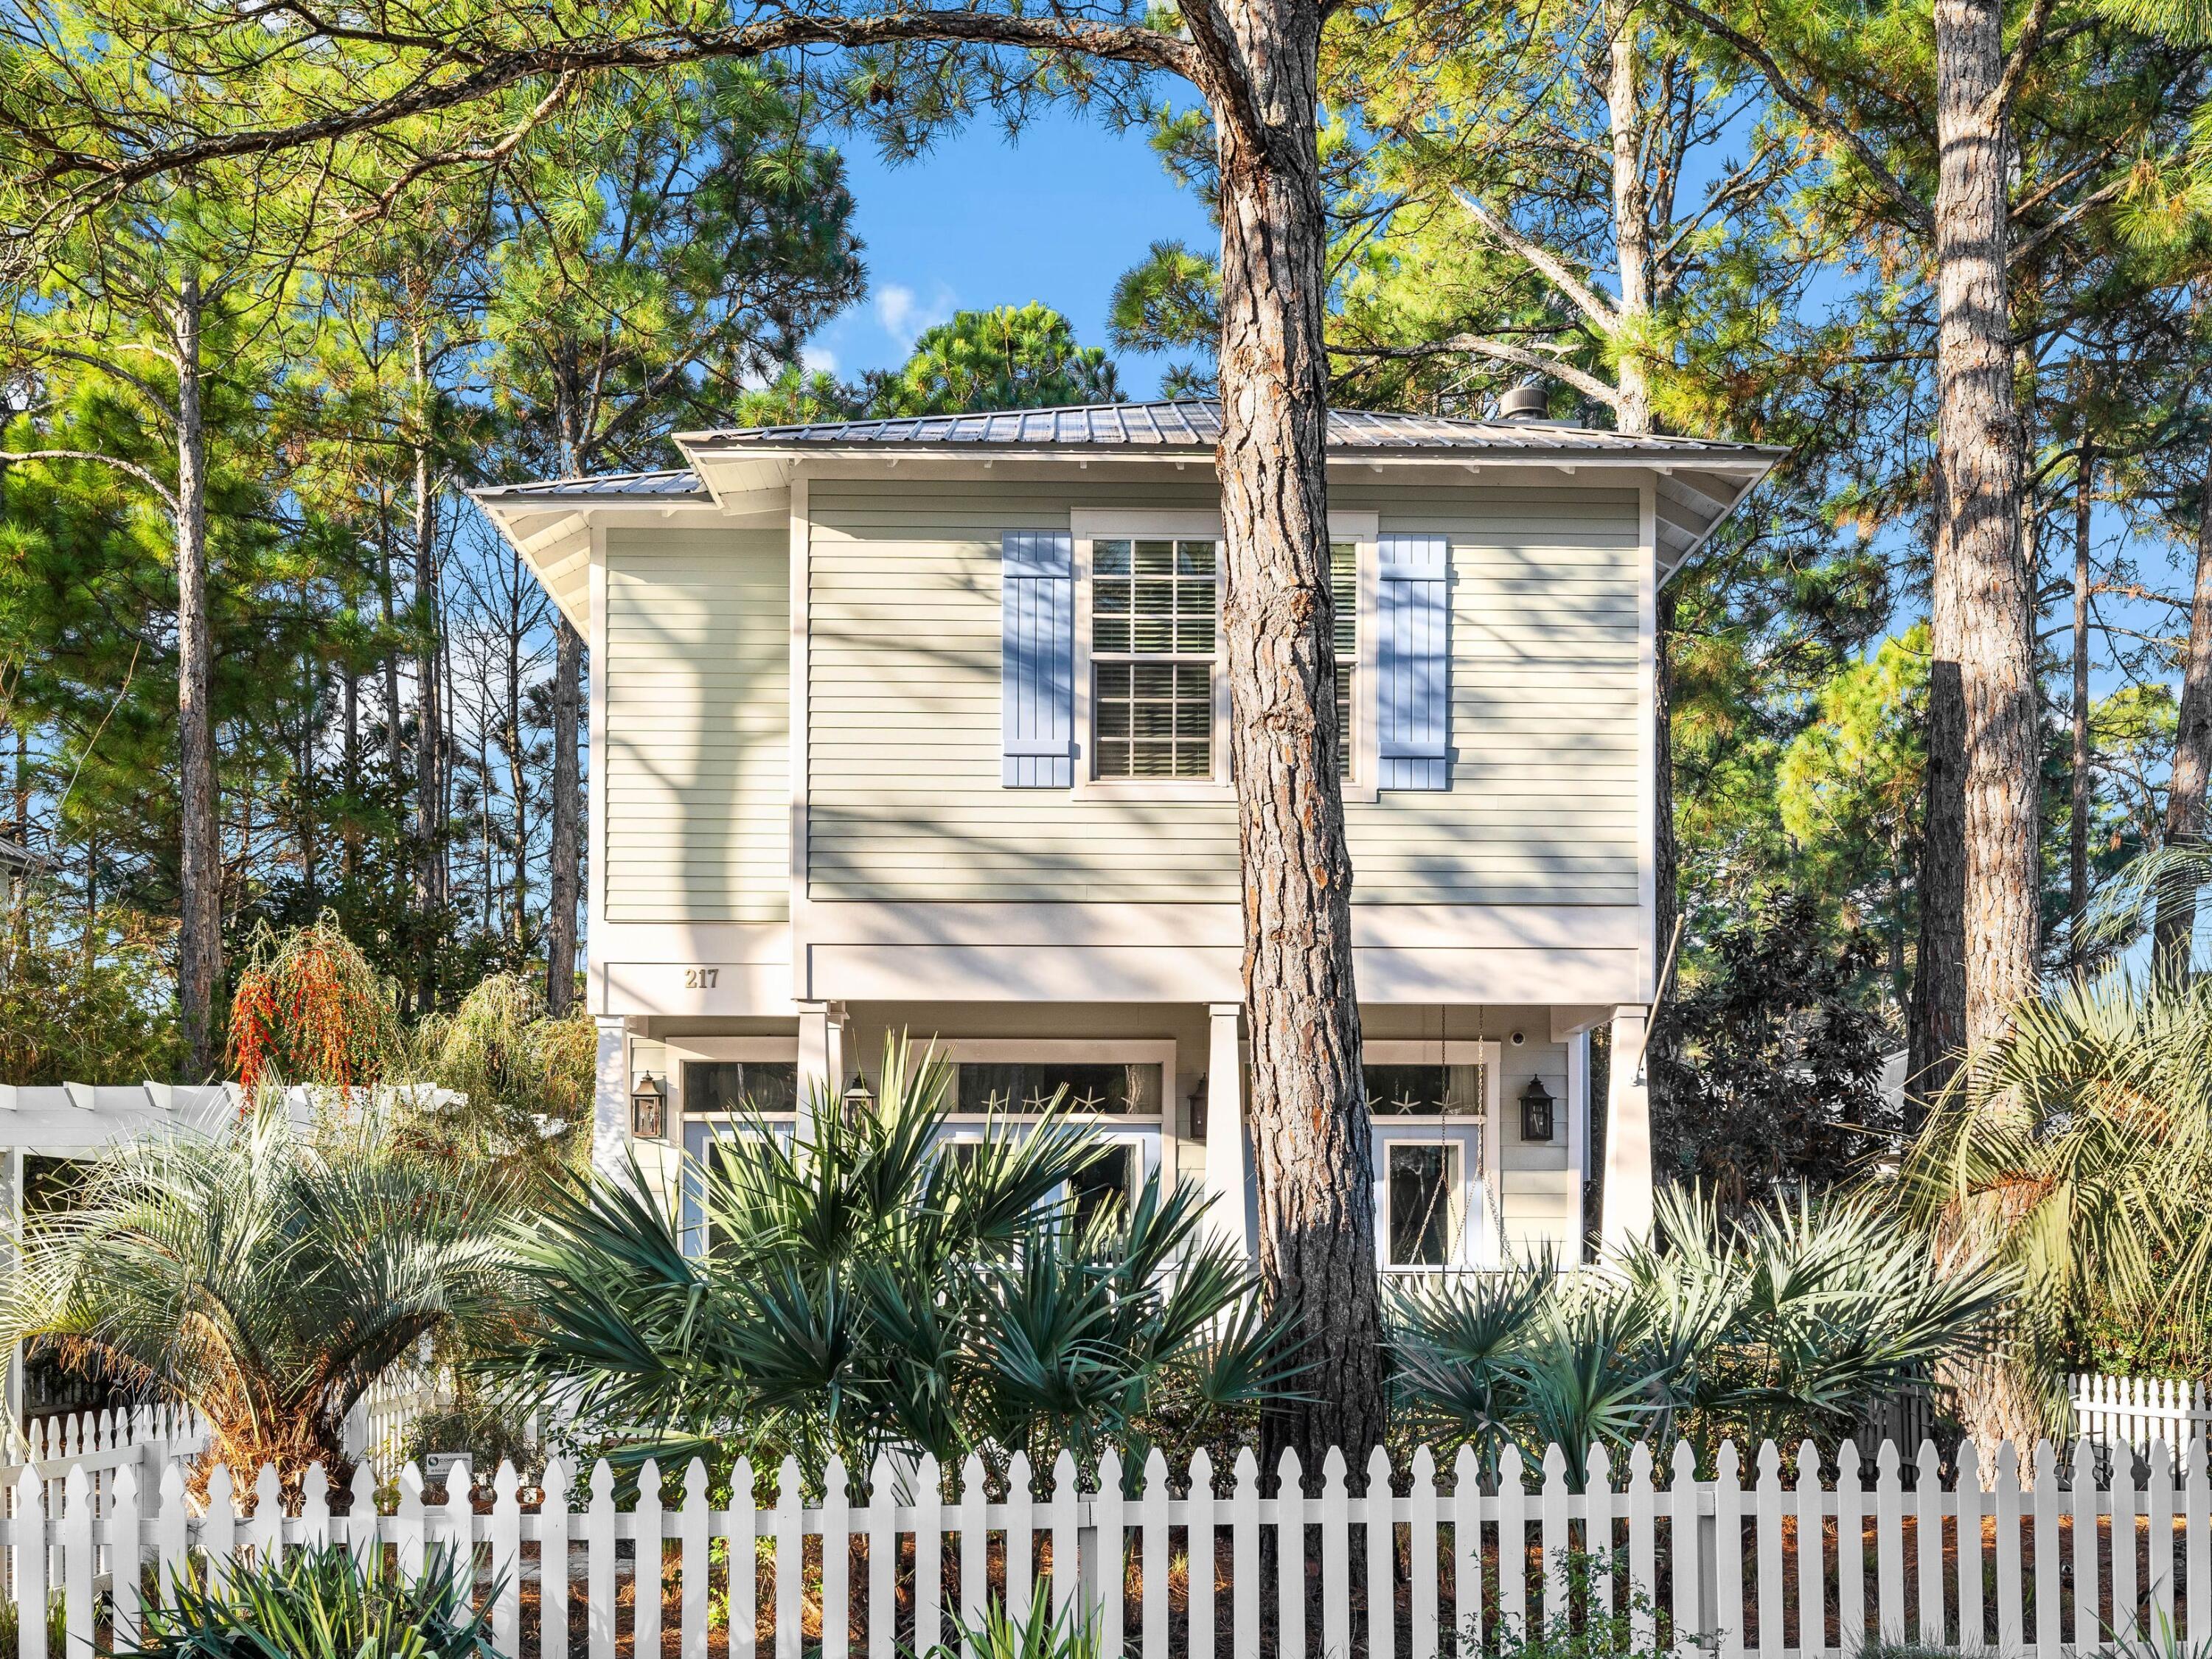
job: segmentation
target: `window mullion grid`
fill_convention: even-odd
[[[1207,538],[1115,538],[1094,543],[1092,641],[1094,733],[1098,776],[1120,779],[1206,779],[1212,774],[1212,674],[1218,635],[1218,544]]]

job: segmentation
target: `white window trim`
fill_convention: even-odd
[[[1060,1062],[1072,1064],[1157,1064],[1161,1067],[1162,1097],[1158,1122],[1164,1127],[1172,1123],[1178,1045],[1172,1040],[1117,1039],[939,1039],[933,1045],[937,1054],[950,1063]],[[1071,1115],[1103,1126],[1122,1124],[1150,1125],[1154,1120],[1121,1114]],[[947,1121],[974,1125],[987,1121],[981,1115],[955,1112],[947,1113]],[[1001,1114],[1001,1121],[1034,1121],[1035,1115]]]
[[[670,1100],[667,1109],[673,1143],[681,1147],[683,1127],[694,1115],[688,1111],[685,1097],[685,1073],[688,1063],[728,1061],[785,1061],[797,1064],[799,1056],[796,1036],[686,1036],[659,1039],[666,1054]],[[744,1121],[732,1113],[708,1112],[696,1115],[702,1121],[726,1123]],[[804,1114],[804,1102],[797,1111],[788,1115],[794,1118]]]
[[[1035,1061],[1106,1064],[1158,1064],[1161,1069],[1161,1107],[1158,1117],[1132,1117],[1121,1114],[1071,1115],[1073,1120],[1090,1126],[1104,1139],[1133,1139],[1141,1142],[1145,1171],[1160,1175],[1164,1194],[1173,1187],[1178,1158],[1177,1070],[1178,1045],[1174,1040],[1139,1039],[939,1038],[933,1044],[938,1054],[952,1064]],[[982,1115],[948,1112],[946,1126],[970,1131],[991,1121]],[[1033,1115],[1005,1115],[996,1121],[1022,1126],[1036,1121]]]
[[[1465,1135],[1445,1137],[1431,1129],[1411,1127],[1394,1133],[1377,1123],[1374,1134],[1375,1180],[1378,1263],[1384,1275],[1411,1277],[1465,1270],[1480,1265],[1477,1237],[1480,1229],[1478,1213],[1481,1194],[1467,1171],[1468,1146]],[[1449,1203],[1457,1230],[1456,1250],[1452,1259],[1438,1264],[1401,1264],[1389,1261],[1389,1159],[1391,1150],[1401,1146],[1444,1150],[1456,1166],[1455,1189]],[[1407,1120],[1391,1119],[1392,1124],[1405,1123]]]
[[[1074,589],[1074,798],[1080,799],[1231,801],[1235,798],[1229,759],[1230,701],[1218,605],[1228,590],[1225,557],[1218,560],[1216,650],[1212,679],[1212,777],[1184,780],[1098,778],[1095,774],[1094,701],[1091,649],[1093,543],[1098,540],[1166,537],[1208,538],[1220,544],[1224,535],[1221,514],[1207,510],[1075,508],[1071,513]],[[1357,543],[1359,661],[1355,689],[1360,706],[1354,717],[1358,749],[1353,770],[1364,782],[1345,788],[1345,799],[1370,802],[1376,799],[1374,779],[1380,765],[1374,739],[1374,651],[1379,516],[1372,512],[1332,512],[1328,521],[1330,540]]]
[[[1385,1275],[1419,1275],[1495,1267],[1502,1261],[1498,1200],[1504,1147],[1501,1100],[1502,1042],[1480,1040],[1425,1040],[1385,1039],[1364,1042],[1363,1061],[1381,1065],[1480,1065],[1483,1068],[1484,1110],[1479,1131],[1483,1174],[1479,1179],[1469,1171],[1462,1152],[1460,1179],[1462,1224],[1457,1260],[1442,1267],[1383,1266]],[[1440,1115],[1371,1117],[1378,1261],[1388,1255],[1388,1147],[1392,1143],[1433,1144],[1447,1134],[1462,1143],[1476,1138],[1468,1120]]]

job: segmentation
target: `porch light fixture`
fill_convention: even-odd
[[[1201,1074],[1188,1098],[1188,1119],[1189,1138],[1202,1142],[1206,1139],[1207,1126],[1208,1079]]]
[[[1554,1102],[1540,1079],[1533,1077],[1520,1097],[1521,1114],[1521,1138],[1524,1142],[1547,1143],[1553,1138]]]
[[[648,1071],[634,1085],[630,1097],[631,1132],[634,1138],[653,1139],[661,1139],[665,1132],[666,1091],[664,1085]]]
[[[862,1074],[857,1069],[842,1097],[843,1113],[848,1121],[856,1123],[863,1120],[872,1110],[873,1101]]]

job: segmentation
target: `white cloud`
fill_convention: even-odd
[[[923,303],[912,288],[903,284],[888,283],[878,289],[875,300],[876,316],[884,331],[902,350],[909,350],[917,337],[927,329],[948,319],[955,308],[954,295],[940,283],[933,300]]]
[[[835,374],[838,366],[836,353],[825,347],[811,344],[801,348],[801,367],[809,374],[818,373]]]

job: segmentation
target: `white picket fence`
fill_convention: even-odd
[[[21,1502],[21,1486],[27,1476],[43,1484],[49,1511],[61,1498],[64,1482],[73,1470],[82,1470],[96,1502],[105,1498],[118,1470],[128,1468],[138,1472],[134,1478],[142,1489],[166,1466],[204,1454],[208,1443],[206,1431],[196,1412],[167,1407],[144,1407],[33,1419],[0,1454],[0,1512],[11,1513]]]
[[[349,1458],[368,1463],[384,1480],[394,1479],[404,1463],[406,1438],[417,1417],[447,1402],[450,1394],[440,1377],[421,1371],[396,1369],[373,1382],[356,1402],[345,1424],[344,1449]]]
[[[0,1530],[19,1607],[38,1607],[58,1589],[73,1659],[100,1633],[102,1585],[118,1591],[112,1616],[129,1632],[133,1569],[173,1574],[193,1552],[269,1553],[309,1542],[389,1549],[403,1571],[441,1546],[472,1552],[499,1651],[527,1659],[679,1654],[686,1659],[884,1659],[927,1650],[998,1597],[1019,1615],[1038,1591],[1097,1620],[1103,1654],[1159,1659],[1427,1659],[1472,1651],[1486,1635],[1619,1616],[1634,1648],[1736,1656],[1851,1656],[1874,1636],[2046,1658],[2163,1632],[2194,1649],[2212,1634],[2212,1494],[2201,1445],[2188,1447],[2179,1479],[2163,1446],[2151,1447],[2140,1485],[2134,1463],[2080,1442],[2065,1460],[2039,1445],[2026,1481],[2010,1448],[2001,1449],[1986,1491],[1970,1448],[1948,1477],[1929,1445],[1909,1468],[1886,1443],[1868,1468],[1847,1442],[1831,1467],[1808,1444],[1790,1472],[1770,1443],[1747,1479],[1732,1446],[1702,1480],[1682,1449],[1663,1485],[1639,1446],[1619,1471],[1597,1450],[1578,1491],[1557,1447],[1531,1486],[1515,1452],[1489,1480],[1466,1451],[1443,1483],[1425,1449],[1400,1473],[1378,1452],[1356,1495],[1334,1454],[1314,1495],[1302,1495],[1296,1459],[1283,1460],[1281,1496],[1263,1495],[1253,1454],[1240,1453],[1226,1492],[1202,1453],[1180,1487],[1154,1451],[1127,1496],[1110,1454],[1088,1486],[1063,1454],[1042,1494],[1019,1457],[997,1482],[975,1458],[945,1486],[933,1462],[878,1463],[859,1502],[836,1465],[810,1502],[793,1463],[777,1471],[770,1502],[740,1463],[726,1503],[710,1502],[706,1470],[695,1462],[672,1504],[650,1468],[630,1503],[604,1462],[582,1480],[557,1460],[530,1492],[502,1465],[480,1514],[461,1478],[434,1504],[406,1469],[392,1513],[378,1513],[375,1476],[362,1468],[349,1492],[329,1493],[315,1470],[289,1506],[272,1468],[235,1501],[227,1474],[216,1471],[204,1513],[187,1500],[184,1466],[172,1462],[150,1488],[126,1462],[103,1496],[80,1463],[55,1501],[30,1469]],[[50,1659],[44,1621],[20,1620],[22,1659]],[[657,1562],[659,1595],[621,1595]]]
[[[2075,1374],[2069,1380],[2077,1434],[2100,1443],[2145,1445],[2155,1440],[2177,1447],[2192,1442],[2203,1443],[2212,1432],[2212,1395],[2203,1382],[2154,1377]]]

